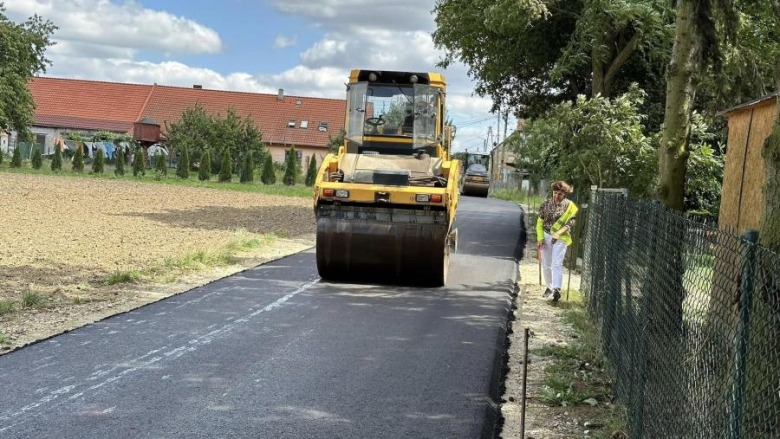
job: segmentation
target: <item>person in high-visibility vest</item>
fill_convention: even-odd
[[[573,188],[563,180],[552,183],[552,197],[544,202],[540,208],[536,226],[538,248],[541,254],[541,259],[546,286],[544,296],[547,297],[552,294],[554,303],[562,297],[560,292],[563,280],[563,264],[567,249],[572,244],[571,231],[574,226],[575,219],[578,209],[574,202],[565,198],[569,194],[573,192]]]

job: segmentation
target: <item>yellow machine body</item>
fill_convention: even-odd
[[[450,157],[454,128],[445,123],[446,82],[442,74],[362,70],[352,70],[348,85],[345,141],[337,153],[326,156],[315,181],[314,204],[317,221],[317,264],[320,275],[327,280],[364,281],[381,281],[442,285],[446,282],[450,250],[456,247],[457,234],[453,227],[458,202],[459,162]]]

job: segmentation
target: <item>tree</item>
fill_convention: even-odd
[[[229,148],[225,148],[222,155],[222,159],[220,167],[219,178],[218,177],[219,182],[231,182],[232,178],[232,161]]]
[[[58,144],[55,144],[55,150],[52,162],[50,166],[52,171],[57,172],[61,170],[63,161],[62,152],[62,145]]]
[[[437,27],[433,35],[435,45],[446,53],[440,66],[446,67],[459,60],[469,67],[469,75],[476,80],[476,94],[492,96],[495,110],[508,107],[514,109],[518,117],[538,117],[556,103],[573,100],[580,94],[613,96],[626,91],[632,82],[644,84],[664,61],[665,48],[670,45],[670,34],[665,18],[668,8],[666,0],[585,0],[566,2],[555,0],[437,0],[434,11]]]
[[[102,149],[98,149],[92,164],[92,174],[103,174],[104,172],[105,158],[105,154]]]
[[[35,105],[31,94],[27,86],[29,79],[39,73],[45,72],[50,62],[45,56],[46,49],[52,44],[50,37],[56,28],[50,21],[46,21],[37,15],[20,24],[11,21],[4,15],[5,9],[0,2],[0,64],[2,71],[0,75],[0,130],[8,132],[15,130],[23,136],[29,132],[30,126],[34,120],[33,113]]]
[[[155,176],[159,178],[164,177],[162,176],[167,176],[168,170],[166,162],[166,156],[164,152],[159,152],[155,157]]]
[[[582,94],[575,103],[565,102],[554,106],[545,117],[530,121],[526,125],[525,136],[515,135],[508,141],[518,154],[520,167],[530,172],[532,181],[537,182],[544,178],[557,179],[570,181],[581,195],[587,195],[590,185],[614,188],[629,188],[632,193],[639,196],[649,194],[654,178],[655,153],[652,140],[643,134],[643,115],[638,111],[646,95],[635,84],[627,93],[614,99],[599,97],[588,99]]]
[[[664,123],[659,153],[659,180],[655,195],[666,207],[680,211],[684,210],[685,182],[687,160],[690,154],[689,146],[691,123],[697,88],[697,77],[707,62],[712,62],[717,72],[721,59],[721,42],[719,36],[719,26],[715,20],[719,17],[726,41],[733,40],[736,32],[737,15],[730,0],[679,0],[676,7],[675,32],[674,45],[667,75],[667,87]]]
[[[31,162],[32,168],[37,170],[41,168],[42,166],[42,156],[40,148],[36,147],[34,147],[33,156],[32,154]]]
[[[207,149],[201,157],[200,161],[198,177],[199,181],[209,181],[211,174],[211,157],[210,153]]]
[[[267,153],[264,160],[264,164],[261,179],[262,182],[267,185],[275,184],[276,180],[276,176],[272,158],[270,153]]]
[[[83,172],[84,168],[84,155],[83,144],[79,141],[76,146],[76,151],[72,160],[72,172],[76,172],[79,173]]]
[[[142,147],[138,147],[135,152],[133,160],[133,177],[139,177],[145,175],[145,163],[144,152]]]
[[[125,171],[124,168],[126,163],[124,149],[120,147],[116,149],[115,160],[115,167],[114,172],[116,176],[120,177],[124,176]]]
[[[177,167],[176,175],[182,179],[188,179],[189,175],[189,153],[186,144],[181,147],[179,161]]]
[[[315,182],[317,175],[318,171],[316,161],[316,156],[312,155],[310,158],[309,164],[305,181],[305,185],[309,187],[313,186]]]
[[[166,144],[174,150],[180,150],[185,144],[188,148],[188,152],[194,161],[202,160],[202,155],[206,153],[212,133],[212,127],[214,123],[214,119],[206,111],[202,106],[198,104],[183,111],[178,122],[170,123],[166,122]]]
[[[297,153],[293,145],[288,152],[285,172],[283,178],[283,183],[286,185],[291,186],[296,184],[299,174],[299,167],[297,157]]]
[[[339,133],[335,138],[329,135],[328,144],[328,152],[336,154],[341,146],[343,146],[346,133],[342,128]]]
[[[250,183],[254,181],[254,162],[251,152],[246,152],[243,162],[242,170],[240,178],[240,183]]]
[[[13,168],[21,168],[22,164],[22,160],[20,146],[19,147],[18,143],[14,149],[12,158],[10,166]]]

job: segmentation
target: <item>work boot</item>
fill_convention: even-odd
[[[552,302],[555,303],[559,302],[558,301],[561,297],[560,289],[557,288],[553,290],[553,298]]]
[[[546,289],[543,294],[543,297],[546,298],[550,296],[553,292],[550,288],[546,288]]]

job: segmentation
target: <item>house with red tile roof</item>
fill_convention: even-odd
[[[189,88],[158,85],[131,84],[56,78],[38,77],[31,80],[28,85],[36,104],[34,125],[32,129],[36,143],[42,144],[44,153],[53,153],[54,140],[66,132],[85,132],[108,131],[132,135],[144,142],[164,141],[166,125],[177,122],[185,109],[200,104],[209,114],[224,116],[231,107],[241,116],[251,118],[262,134],[263,140],[275,161],[282,162],[288,149],[294,145],[304,159],[316,154],[319,163],[327,153],[329,137],[336,137],[343,128],[346,111],[346,100],[288,96],[280,89],[278,94],[263,94],[205,89],[199,86]],[[159,126],[158,135],[152,128]]]

